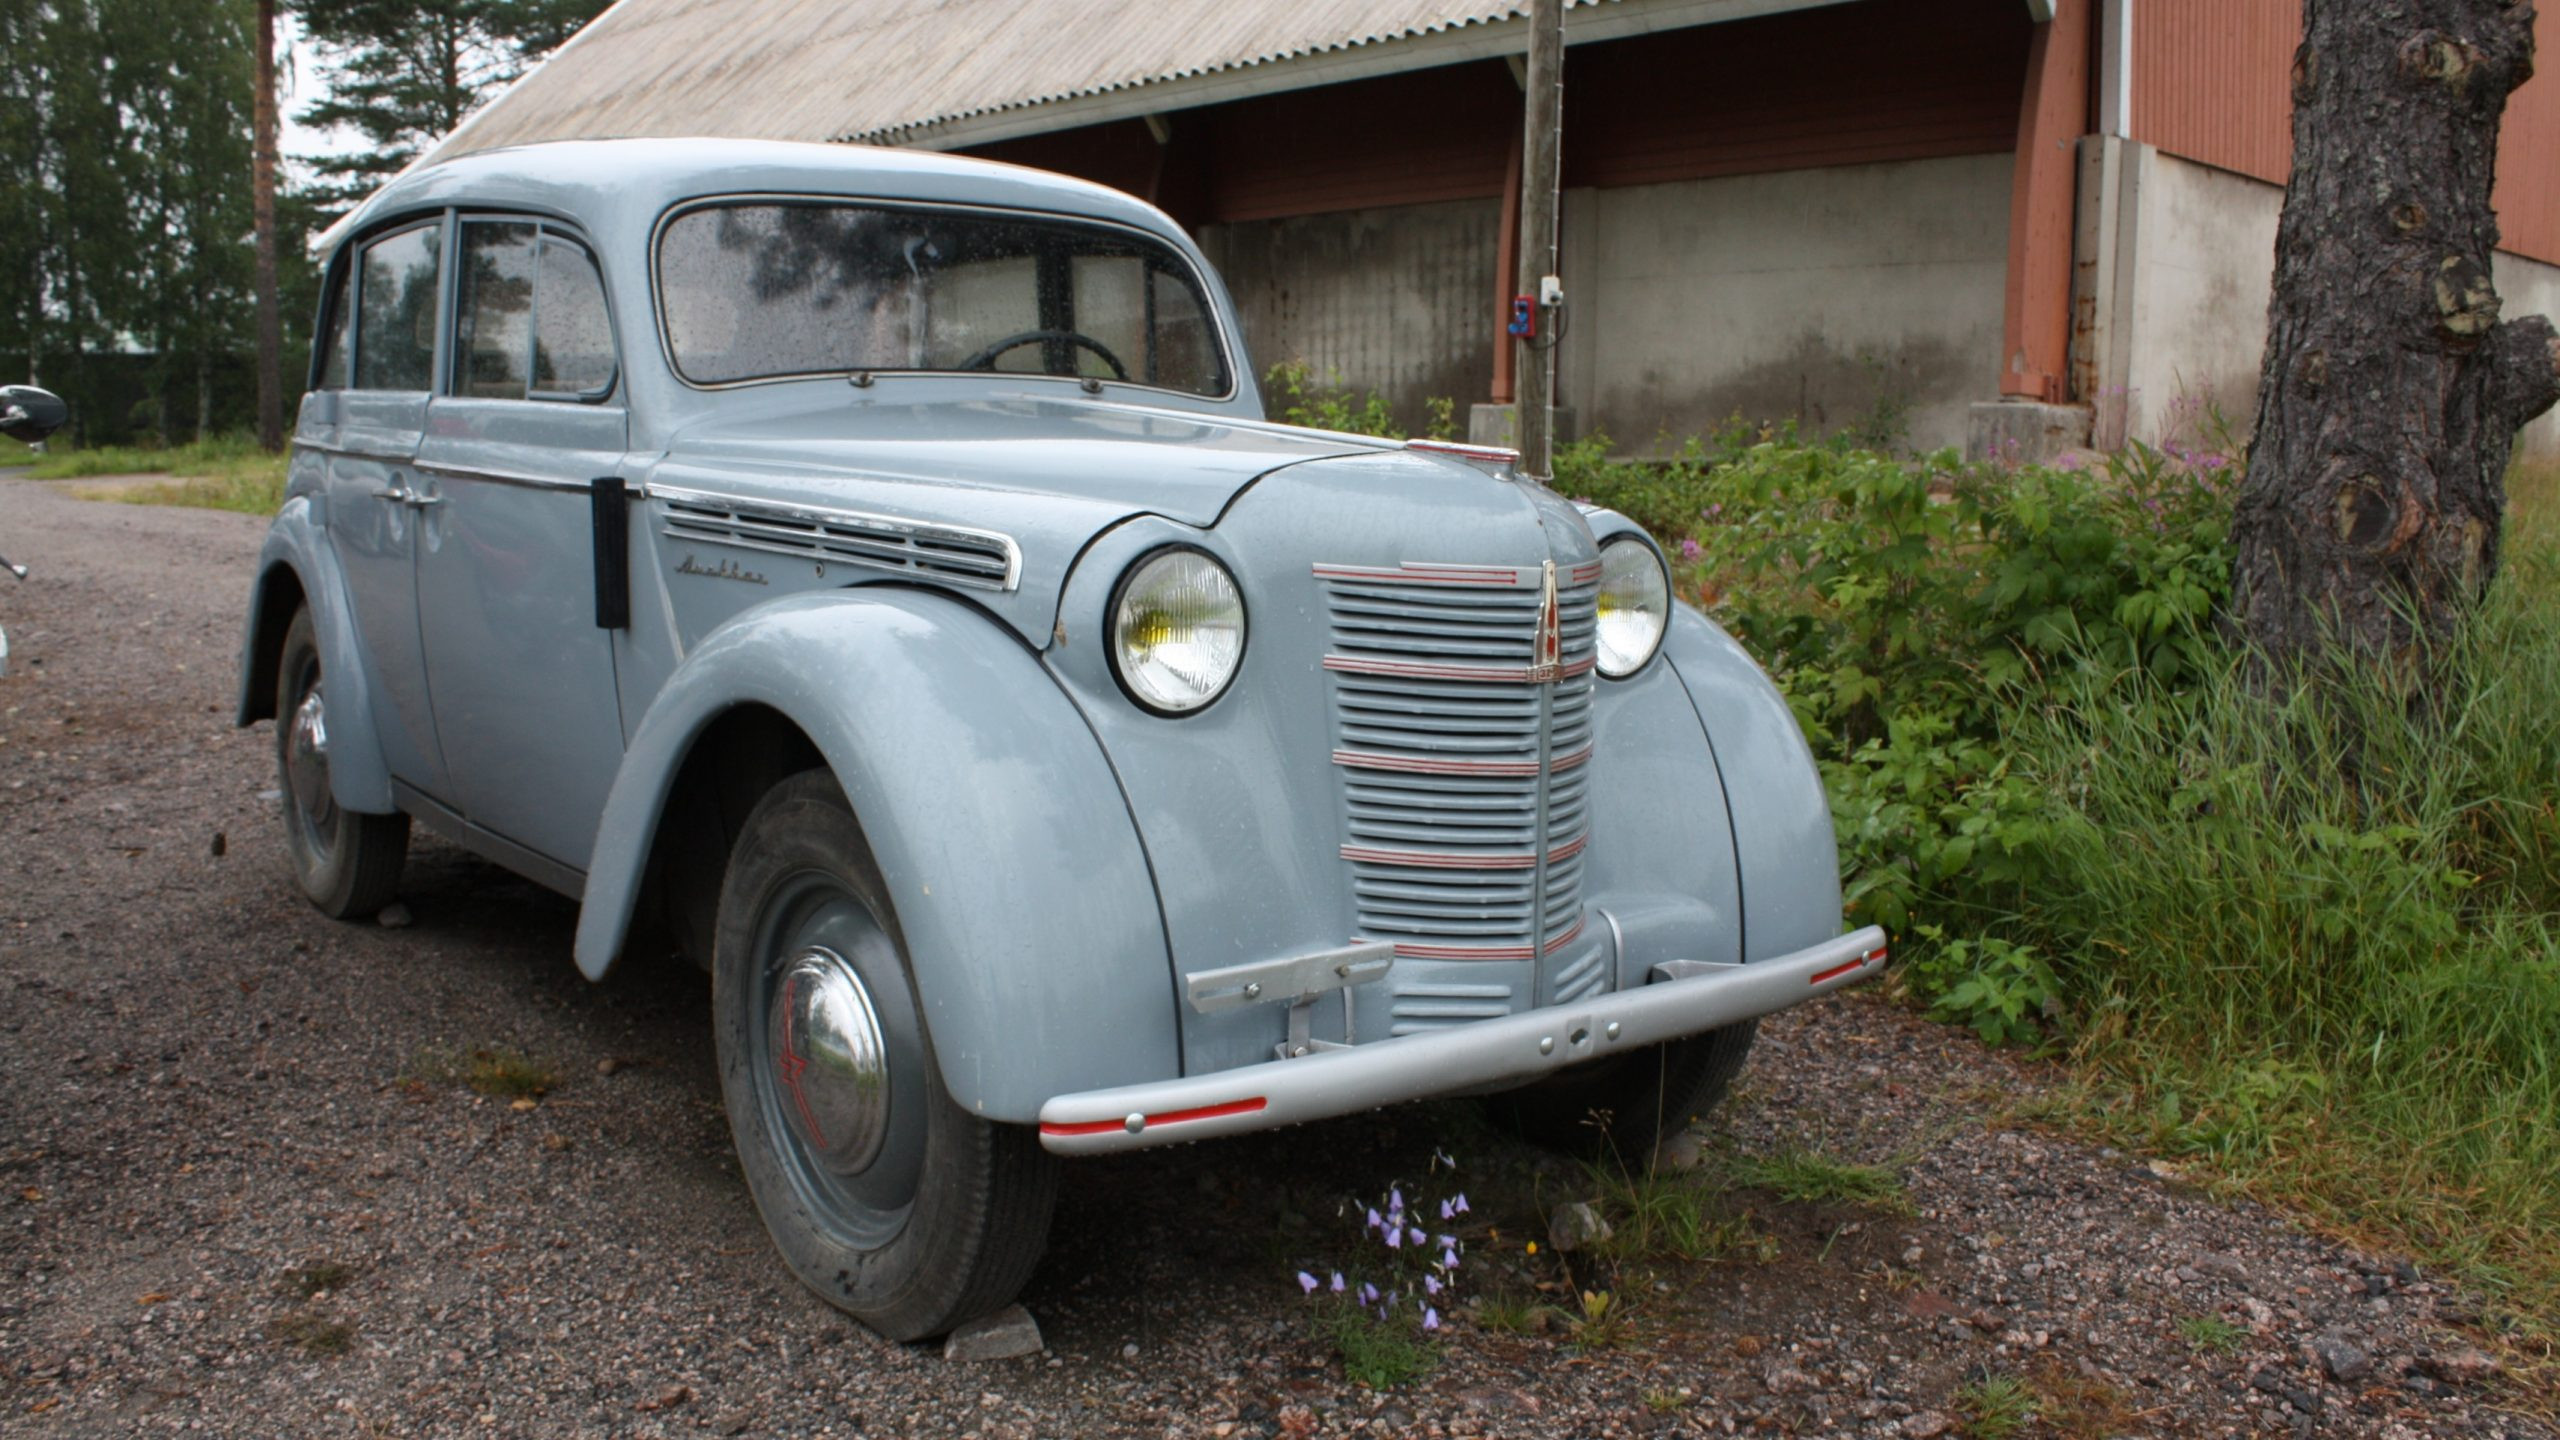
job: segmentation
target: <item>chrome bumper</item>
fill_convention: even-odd
[[[1038,1116],[1042,1143],[1051,1152],[1072,1155],[1111,1153],[1261,1130],[1360,1112],[1379,1106],[1509,1081],[1526,1081],[1565,1067],[1759,1017],[1873,977],[1886,965],[1886,938],[1881,928],[1870,927],[1782,957],[1685,976],[1558,1006],[1441,1030],[1187,1077],[1056,1096],[1044,1104]]]

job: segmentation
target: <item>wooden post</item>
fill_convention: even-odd
[[[1553,369],[1553,314],[1538,302],[1543,277],[1558,274],[1557,246],[1564,0],[1532,0],[1524,115],[1521,214],[1516,294],[1533,297],[1536,334],[1518,356],[1516,414],[1522,473],[1542,480],[1552,479]]]
[[[270,454],[283,449],[281,343],[275,201],[275,183],[278,155],[278,123],[274,48],[276,0],[259,0],[257,9],[252,186],[256,347],[256,421],[259,445]]]

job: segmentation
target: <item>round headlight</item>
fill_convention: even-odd
[[[1145,556],[1122,578],[1110,607],[1111,652],[1115,673],[1127,694],[1141,707],[1158,714],[1183,714],[1206,707],[1222,693],[1238,670],[1245,643],[1246,619],[1241,593],[1232,575],[1217,560],[1198,550],[1173,546]]]
[[[1658,648],[1667,628],[1669,609],[1669,583],[1662,561],[1652,547],[1634,536],[1621,536],[1601,546],[1602,572],[1597,599],[1597,665],[1602,674],[1616,679],[1628,676],[1646,664]]]

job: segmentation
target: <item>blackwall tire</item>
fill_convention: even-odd
[[[1045,1248],[1056,1188],[1057,1165],[1028,1127],[988,1122],[963,1110],[945,1091],[920,1013],[895,916],[857,820],[831,774],[820,769],[790,777],[767,793],[745,820],[723,880],[714,945],[715,1030],[724,1099],[744,1173],[774,1243],[798,1280],[888,1339],[906,1341],[939,1334],[1013,1300]]]
[[[1700,1035],[1656,1046],[1640,1053],[1571,1069],[1527,1087],[1486,1097],[1484,1107],[1497,1124],[1537,1144],[1568,1153],[1643,1165],[1656,1146],[1720,1103],[1744,1065],[1756,1035],[1756,1021],[1744,1021]]]
[[[375,815],[343,810],[329,793],[325,678],[308,608],[298,609],[285,634],[277,665],[276,732],[279,784],[287,851],[297,884],[319,910],[338,920],[370,918],[396,897],[408,847],[411,819],[405,814]]]

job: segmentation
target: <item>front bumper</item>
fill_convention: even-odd
[[[1733,966],[1463,1026],[1186,1077],[1055,1096],[1042,1105],[1038,1121],[1043,1146],[1067,1156],[1111,1153],[1261,1130],[1355,1113],[1394,1103],[1507,1082],[1526,1082],[1566,1067],[1763,1016],[1875,976],[1887,962],[1883,930],[1872,926],[1779,958]]]

